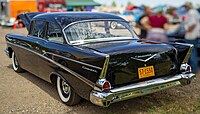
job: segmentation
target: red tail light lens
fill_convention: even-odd
[[[105,82],[103,85],[103,89],[110,89],[110,83],[109,82]]]
[[[188,66],[187,65],[186,72],[191,72],[191,68],[192,67]]]
[[[100,88],[99,87],[100,90],[98,91],[106,92],[106,93],[110,92],[111,88],[111,86],[110,82],[105,79],[100,79],[97,81],[97,85],[98,84]]]
[[[105,82],[103,85],[103,91],[107,93],[110,92],[111,86],[109,82]]]

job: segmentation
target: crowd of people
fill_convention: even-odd
[[[153,40],[163,42],[169,41],[166,35],[166,30],[168,30],[168,20],[163,14],[161,9],[156,10],[153,14],[150,9],[147,5],[145,8],[144,6],[145,12],[145,13],[139,20],[139,25],[141,29],[141,33],[140,36],[141,38],[145,38],[149,40]],[[186,2],[184,6],[184,7],[186,11],[187,12],[186,17],[183,21],[184,21],[185,35],[184,37],[186,42],[194,45],[189,62],[192,68],[194,73],[196,73],[198,70],[198,59],[197,50],[196,46],[198,42],[197,40],[200,39],[200,19],[199,12],[195,9],[193,7],[192,3],[188,2]]]

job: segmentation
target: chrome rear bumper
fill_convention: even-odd
[[[94,90],[91,91],[90,96],[90,101],[94,104],[98,105],[99,106],[107,107],[112,103],[121,101],[136,97],[148,94],[162,90],[176,86],[182,85],[186,85],[190,84],[191,80],[195,77],[195,74],[191,73],[187,74],[180,74],[173,76],[164,77],[146,81],[133,84],[117,88],[111,89],[109,93],[101,92]]]

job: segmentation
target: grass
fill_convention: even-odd
[[[199,98],[195,99],[197,100],[193,102],[193,101],[185,103],[177,103],[169,104],[159,107],[154,107],[150,108],[147,112],[149,114],[200,114],[200,96],[197,97]]]

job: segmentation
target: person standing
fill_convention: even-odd
[[[144,18],[142,21],[143,24],[148,31],[147,38],[148,40],[152,40],[162,42],[166,42],[168,41],[165,31],[166,30],[168,25],[168,21],[166,17],[162,14],[162,9],[157,9],[154,14],[149,15],[149,16]]]
[[[148,17],[151,13],[151,8],[148,6],[144,6],[144,14],[140,17],[138,22],[138,26],[141,30],[141,32],[139,36],[141,37],[139,38],[146,38],[147,34],[147,28],[145,26],[146,23],[144,23],[143,19],[148,18]]]
[[[186,31],[185,36],[186,42],[194,45],[194,47],[191,54],[189,61],[189,63],[191,66],[194,73],[197,73],[198,69],[198,58],[197,49],[196,47],[198,42],[198,38],[200,38],[200,17],[198,11],[196,10],[192,7],[192,3],[190,2],[186,2],[184,6],[186,11],[187,11],[185,22],[185,29]]]

